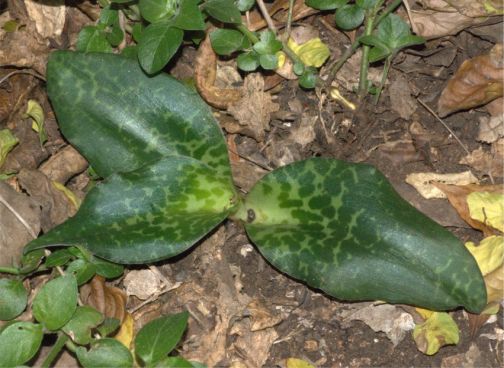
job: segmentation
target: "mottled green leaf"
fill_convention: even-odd
[[[33,314],[37,321],[41,322],[48,330],[57,330],[67,323],[75,312],[77,305],[77,294],[78,292],[76,278],[72,275],[66,275],[52,280],[46,283],[40,290],[34,299],[33,304]]]
[[[18,280],[4,279],[0,279],[0,320],[11,320],[21,314],[26,307],[28,294],[23,285],[22,281]]]
[[[215,169],[189,157],[179,156],[169,156],[131,172],[113,175],[107,180],[91,190],[77,214],[45,235],[33,241],[27,246],[27,250],[53,245],[68,245],[81,244],[100,257],[119,263],[144,263],[174,256],[186,250],[224,219],[232,211],[236,198],[230,177],[216,175]]]
[[[104,316],[100,312],[89,306],[79,306],[70,320],[62,329],[65,333],[71,337],[74,342],[80,345],[86,345],[90,343],[92,339],[91,334],[91,330],[103,322]]]
[[[404,303],[436,310],[452,309],[461,306],[474,313],[485,307],[486,295],[484,282],[475,260],[460,242],[448,231],[419,212],[399,196],[381,173],[369,165],[347,163],[332,159],[313,158],[280,168],[265,176],[250,192],[238,217],[248,218],[247,233],[265,257],[274,265],[286,273],[343,300],[381,300],[393,303]]]
[[[1,331],[0,336],[0,367],[14,367],[19,366],[29,361],[36,353],[40,347],[43,337],[42,326],[38,324],[34,324],[29,322],[16,322],[11,324]]]
[[[83,347],[78,347],[76,351],[77,358],[84,368],[129,368],[133,366],[133,358],[129,350],[117,340],[110,338],[104,338],[94,342],[89,350]]]
[[[147,365],[154,364],[162,359],[175,348],[185,330],[187,324],[188,316],[186,311],[181,313],[164,316],[151,321],[144,326],[137,334],[135,341],[135,352]]]
[[[171,154],[185,155],[202,161],[210,166],[217,175],[230,177],[230,171],[226,145],[222,133],[209,108],[193,90],[165,74],[161,74],[151,78],[145,75],[136,62],[116,55],[86,54],[64,51],[52,53],[48,65],[48,92],[61,129],[66,138],[83,153],[98,174],[105,178],[115,172],[124,172],[134,170],[147,163]]]

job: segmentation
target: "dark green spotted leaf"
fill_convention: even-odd
[[[315,158],[283,167],[268,174],[250,191],[239,217],[248,219],[247,232],[264,256],[274,265],[286,273],[343,300],[379,300],[395,303],[409,304],[435,310],[451,309],[461,306],[474,313],[480,312],[486,303],[485,284],[474,258],[451,233],[419,212],[399,196],[381,173],[370,165],[346,163],[338,160]]]
[[[77,214],[45,235],[33,241],[27,247],[27,251],[50,245],[69,245],[82,244],[99,257],[119,263],[140,263],[149,262],[174,256],[186,250],[227,217],[233,209],[236,195],[230,177],[217,175],[215,168],[194,159],[182,156],[168,156],[131,172],[113,175],[90,191]]]
[[[42,326],[38,324],[34,324],[29,322],[15,322],[3,329],[0,334],[0,367],[17,367],[29,361],[36,353],[39,349],[43,338]]]
[[[133,358],[129,350],[117,340],[110,338],[104,338],[94,342],[89,350],[83,347],[78,347],[76,351],[77,358],[84,368],[131,368],[133,365]]]
[[[100,176],[106,177],[116,172],[131,171],[169,154],[190,156],[211,166],[217,175],[230,177],[229,162],[224,137],[208,106],[204,103],[196,92],[174,79],[164,74],[149,78],[140,68],[137,62],[115,55],[93,54],[85,54],[66,51],[60,51],[51,54],[47,69],[48,93],[55,111],[60,128],[67,139],[80,150]]]
[[[21,314],[26,307],[28,294],[21,280],[0,279],[0,320],[11,320]]]
[[[183,334],[187,325],[188,315],[187,311],[181,313],[164,316],[151,321],[144,326],[137,334],[135,340],[135,353],[148,365],[154,364],[167,356],[167,354],[173,350],[179,341]]]
[[[66,275],[52,280],[46,283],[40,290],[34,299],[32,307],[33,309],[33,314],[37,321],[41,322],[48,330],[57,330],[67,323],[75,312],[77,305],[77,281],[73,275]]]
[[[74,342],[80,345],[86,345],[90,343],[92,339],[91,334],[91,330],[101,324],[105,318],[100,312],[89,306],[79,306],[70,320],[62,329],[65,333],[71,337]]]
[[[184,33],[181,29],[173,27],[169,24],[161,22],[151,24],[144,29],[141,35],[138,47],[138,57],[140,64],[145,71],[150,74],[156,73],[163,69],[176,52],[181,44],[182,42]]]

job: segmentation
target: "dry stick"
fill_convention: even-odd
[[[444,121],[425,103],[421,100],[417,98],[417,101],[430,113],[441,123],[456,140],[463,149],[469,156],[471,154],[470,153],[466,146],[464,145],[458,137]]]
[[[32,238],[35,239],[37,238],[37,234],[35,232],[25,219],[10,205],[4,197],[0,194],[0,203],[2,203],[18,220],[25,227]]]
[[[257,3],[260,9],[261,13],[265,20],[268,25],[268,27],[276,36],[277,32],[277,29],[267,9],[263,0],[257,0]]]
[[[289,0],[289,4],[287,21],[286,30],[286,35],[285,39],[287,40],[290,38],[292,22],[293,9],[295,0]]]
[[[6,75],[2,78],[0,80],[0,85],[12,76],[18,74],[26,74],[31,75],[45,82],[46,80],[43,76],[37,73],[30,70],[17,70],[12,72],[11,72]]]

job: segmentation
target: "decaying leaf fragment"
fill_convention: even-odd
[[[493,227],[488,225],[488,223],[480,221],[476,218],[472,218],[467,199],[473,193],[494,193],[502,196],[504,194],[504,190],[501,185],[450,185],[439,183],[435,183],[436,187],[443,191],[446,195],[451,204],[457,211],[460,216],[470,225],[474,228],[482,231],[487,236],[494,235],[495,231]],[[477,211],[478,204],[474,204],[473,212]],[[481,206],[479,206],[479,211],[483,211]]]
[[[408,175],[405,180],[409,184],[413,186],[425,199],[439,198],[446,198],[446,194],[436,185],[439,183],[455,185],[465,185],[478,183],[477,178],[469,171],[458,173],[440,174],[431,172],[429,173],[413,173]]]
[[[419,350],[425,354],[432,355],[436,353],[442,346],[452,344],[457,344],[459,340],[459,332],[458,327],[449,314],[445,312],[433,312],[426,320],[425,322],[416,326],[413,332],[413,336]]]
[[[462,158],[459,163],[462,164],[468,165],[486,175],[492,176],[494,178],[504,176],[504,138],[501,138],[491,144],[490,151],[486,151],[481,145],[478,149],[474,150],[468,155]]]
[[[102,276],[96,275],[89,283],[82,286],[80,292],[80,297],[83,303],[92,306],[107,317],[118,319],[122,323],[126,316],[126,295],[122,290],[116,287],[106,285],[105,280]]]
[[[504,192],[483,192],[479,191],[471,193],[467,196],[467,201],[471,218],[481,222],[498,230],[504,232]]]
[[[199,93],[207,103],[217,108],[225,109],[232,104],[240,100],[242,93],[242,89],[218,88],[215,84],[217,72],[217,56],[213,50],[211,45],[210,36],[209,36],[211,32],[207,32],[207,36],[204,41],[200,44],[195,62],[194,75],[195,82]]]
[[[2,129],[4,130],[0,130],[0,168],[1,168],[6,159],[7,155],[14,147],[19,141],[12,133],[9,129]]]
[[[471,108],[483,105],[499,97],[503,96],[504,82],[504,65],[503,44],[496,44],[488,54],[475,57],[463,63],[444,89],[438,102],[438,113],[442,117],[454,112]]]
[[[132,345],[134,334],[135,336],[134,322],[133,318],[130,313],[126,313],[125,317],[118,332],[114,337],[114,338],[120,342],[129,349]]]

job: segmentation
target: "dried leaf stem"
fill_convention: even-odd
[[[267,9],[263,0],[257,0],[257,3],[261,12],[261,13],[267,24],[269,29],[276,35],[277,35],[277,29]]]

